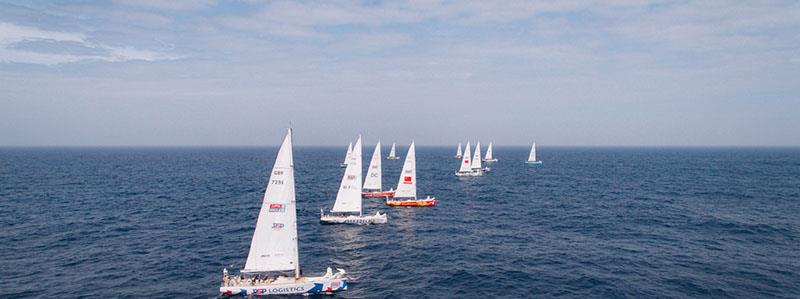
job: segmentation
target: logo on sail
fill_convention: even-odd
[[[412,177],[408,176],[405,176],[404,178],[404,182],[402,183],[406,184],[410,184],[414,183],[412,181]]]
[[[464,160],[465,165],[466,164],[470,163],[469,162],[468,158],[467,160]]]
[[[271,203],[269,206],[269,212],[285,212],[285,206],[282,204],[275,203]]]
[[[357,177],[354,175],[348,175],[347,178],[349,180],[353,180]]]
[[[285,225],[282,223],[273,223],[272,228],[277,231],[282,229]]]

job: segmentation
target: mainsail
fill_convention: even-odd
[[[481,163],[481,155],[480,142],[477,142],[477,143],[471,166],[472,169],[480,169],[482,168]]]
[[[533,143],[529,156],[528,161],[531,162],[535,162],[536,160],[536,148],[535,143]]]
[[[491,141],[487,149],[485,157],[485,160],[493,160],[493,144]]]
[[[333,208],[330,212],[352,212],[361,213],[361,189],[362,183],[361,170],[361,135],[358,139],[352,150],[352,153],[348,155],[348,159],[347,164]]]
[[[243,272],[258,272],[295,270],[295,275],[299,277],[299,271],[295,193],[295,185],[293,169],[292,138],[291,129],[289,129],[280,148],[266,188],[247,259]]]
[[[405,159],[394,198],[411,198],[416,199],[416,173],[415,150],[415,144],[413,141],[409,148]]]
[[[381,151],[381,144],[379,140],[374,150],[367,173],[364,184],[363,189],[366,190],[381,190],[382,186],[382,181],[381,158],[382,160]]]
[[[348,158],[351,154],[353,150],[353,145],[351,141],[348,146],[348,147],[345,158],[342,164],[347,164],[348,162]]]
[[[396,143],[393,143],[391,149],[390,148],[389,158],[395,158],[396,156]]]
[[[470,146],[470,142],[468,142],[464,150],[464,154],[462,157],[462,162],[459,169],[459,172],[467,172],[471,171],[471,162],[470,164],[471,155],[470,157],[471,151]]]
[[[462,144],[460,143],[459,142],[457,151],[456,155],[457,157],[461,157],[462,155]]]

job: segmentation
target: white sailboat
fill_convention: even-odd
[[[386,204],[390,206],[428,207],[435,206],[436,200],[435,198],[429,196],[424,199],[417,199],[416,178],[415,144],[413,141],[409,148],[398,183],[395,195],[393,199],[387,199]]]
[[[489,163],[493,162],[497,162],[498,160],[493,157],[493,144],[491,141],[487,149],[485,157],[483,160],[485,162]]]
[[[396,156],[396,143],[393,143],[391,148],[390,151],[389,156],[386,158],[389,160],[398,160],[399,158],[400,157]]]
[[[486,172],[490,171],[490,167],[482,167],[481,160],[481,151],[480,142],[477,142],[476,148],[475,151],[472,162],[471,168],[475,171],[482,172]]]
[[[293,162],[291,129],[289,129],[280,148],[266,188],[245,266],[238,274],[229,273],[227,269],[223,269],[223,275],[220,293],[224,294],[248,296],[253,295],[300,294],[329,293],[347,289],[349,279],[345,271],[340,269],[334,274],[329,267],[325,276],[305,277],[301,275],[299,264],[297,231],[295,185]]]
[[[385,197],[393,197],[395,192],[393,189],[388,191],[382,191],[382,175],[381,158],[382,160],[381,151],[381,144],[379,140],[373,153],[362,190],[362,196],[366,198]]]
[[[462,145],[460,142],[458,145],[456,156],[455,154],[454,158],[458,159],[462,158]]]
[[[459,170],[455,171],[454,175],[461,177],[481,176],[483,174],[482,171],[477,171],[472,169],[471,151],[470,146],[470,142],[468,142],[464,150],[464,154],[461,160]],[[480,158],[480,156],[477,157]]]
[[[352,152],[348,158],[348,163],[343,176],[341,182],[334,205],[327,216],[321,209],[320,222],[327,224],[382,224],[388,221],[386,214],[382,214],[378,211],[373,215],[362,215],[362,205],[361,190],[362,186],[361,169],[361,136],[359,136],[354,147]]]
[[[352,154],[353,148],[353,144],[351,143],[353,142],[349,143],[346,155],[344,160],[340,165],[340,167],[344,168],[347,167],[348,159],[348,157]]]
[[[524,163],[529,164],[541,164],[544,162],[537,160],[536,155],[536,146],[535,141],[532,145],[531,151],[530,151],[528,160]]]

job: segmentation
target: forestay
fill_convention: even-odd
[[[382,190],[382,167],[381,162],[382,158],[381,153],[381,144],[379,140],[373,153],[364,183],[363,190]]]
[[[293,168],[292,139],[291,129],[289,129],[279,151],[266,188],[247,259],[243,272],[257,272],[298,270],[297,231],[295,199],[295,186]]]
[[[362,209],[361,196],[362,177],[361,176],[361,137],[360,135],[348,158],[347,166],[343,175],[338,193],[333,207],[332,212],[352,212],[360,214]]]
[[[401,198],[411,198],[416,199],[416,174],[415,151],[415,143],[412,141],[405,159],[394,198],[396,199]]]
[[[470,172],[471,170],[471,165],[470,161],[471,157],[471,151],[470,146],[471,148],[470,142],[468,142],[464,150],[464,154],[462,157],[462,162],[459,169],[459,172]]]
[[[482,168],[481,163],[481,155],[480,142],[477,142],[475,152],[473,157],[471,169],[480,169]]]

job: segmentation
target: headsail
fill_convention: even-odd
[[[390,150],[389,157],[392,158],[396,157],[396,143],[393,143],[391,148]]]
[[[464,150],[464,154],[462,157],[462,162],[459,169],[459,172],[467,172],[471,171],[471,155],[470,142],[468,142]]]
[[[486,160],[493,160],[493,142],[490,142],[490,143],[487,149],[485,157]]]
[[[295,276],[299,275],[297,232],[295,193],[295,186],[293,168],[292,139],[291,129],[289,129],[278,152],[275,163],[271,172],[262,203],[247,259],[243,272],[258,272],[295,270]]]
[[[460,143],[459,142],[457,151],[456,155],[457,157],[461,157],[462,155],[462,144]]]
[[[533,143],[529,156],[528,161],[531,162],[535,162],[536,160],[536,148],[535,143]]]
[[[382,179],[381,158],[382,160],[381,151],[381,144],[379,140],[374,150],[367,173],[363,187],[364,190],[382,190]]]
[[[352,150],[352,152],[348,157],[348,161],[333,208],[330,210],[333,212],[354,212],[361,213],[361,188],[362,184],[361,169],[361,135],[358,139]]]
[[[477,143],[471,166],[472,169],[480,169],[482,168],[481,163],[481,157],[480,142],[477,142]]]
[[[394,198],[412,198],[416,199],[416,173],[415,150],[415,143],[412,141],[407,153],[403,167],[400,176]]]

